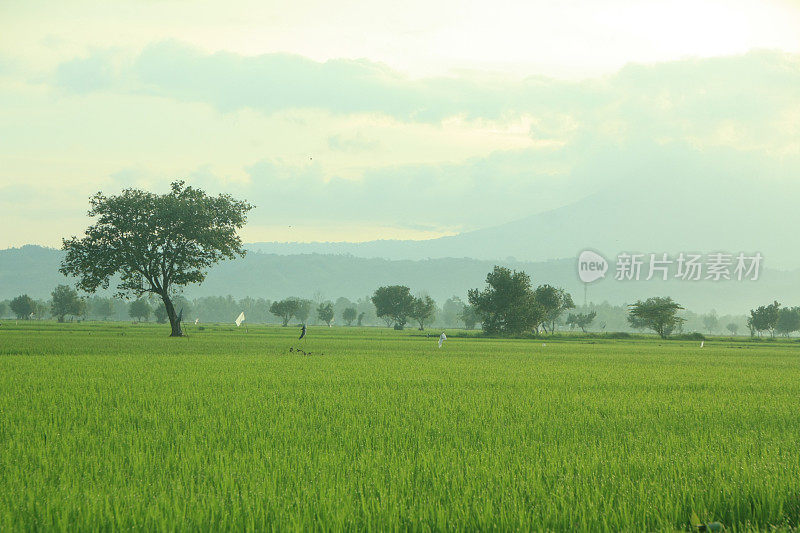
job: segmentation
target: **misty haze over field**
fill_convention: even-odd
[[[500,261],[449,258],[416,260],[392,260],[358,257],[342,254],[309,254],[279,255],[251,251],[245,258],[215,266],[203,284],[186,288],[185,295],[190,298],[231,295],[238,299],[248,297],[274,300],[291,297],[335,299],[339,297],[355,299],[369,296],[378,286],[397,283],[409,286],[416,293],[428,293],[441,305],[453,295],[466,300],[466,290],[482,286],[486,275],[496,263],[526,271],[537,284],[547,283],[566,288],[580,306],[584,301],[584,287],[576,273],[576,262],[574,258],[546,262]],[[800,302],[800,269],[786,271],[764,268],[758,281],[688,281],[672,279],[666,282],[659,279],[645,281],[647,273],[644,269],[641,281],[616,281],[612,265],[605,278],[589,285],[586,294],[588,302],[622,305],[653,294],[669,294],[696,313],[715,310],[720,313],[743,314],[750,308],[777,299]],[[0,251],[0,301],[26,292],[34,298],[47,298],[55,285],[69,281],[56,271],[63,255],[60,251],[31,246],[20,249]]]

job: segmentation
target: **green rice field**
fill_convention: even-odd
[[[720,521],[728,531],[787,529],[800,527],[800,343],[713,339],[700,349],[699,342],[568,337],[550,339],[502,340],[450,334],[442,349],[437,348],[438,333],[371,328],[310,327],[307,338],[298,342],[298,329],[262,326],[188,326],[189,338],[169,339],[167,326],[108,323],[63,324],[3,321],[0,331],[0,531],[197,530],[420,530],[497,530],[662,531],[689,530],[692,511],[704,521]]]

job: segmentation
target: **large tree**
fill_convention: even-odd
[[[523,271],[513,271],[505,267],[495,266],[492,272],[488,274],[486,280],[487,286],[482,292],[475,288],[468,292],[469,303],[473,307],[481,322],[484,331],[489,334],[512,335],[519,335],[532,330],[540,324],[544,317],[544,312],[534,296],[529,276]]]
[[[434,300],[428,295],[422,295],[418,297],[415,297],[412,306],[410,317],[414,319],[419,325],[419,330],[424,330],[424,325],[432,321],[435,316],[437,308]]]
[[[377,316],[385,320],[388,326],[394,325],[395,329],[403,329],[409,318],[413,313],[414,299],[407,286],[394,285],[379,287],[374,293],[371,299],[376,309]]]
[[[573,309],[575,306],[571,295],[562,288],[557,288],[547,284],[538,286],[534,293],[534,298],[541,308],[544,314],[544,320],[541,322],[545,332],[549,329],[551,334],[554,333],[556,323],[558,319],[566,310]]]
[[[753,330],[758,331],[760,336],[762,331],[769,331],[773,337],[778,322],[781,304],[775,300],[773,303],[766,306],[760,306],[756,309],[750,311],[750,316],[748,319],[748,325],[751,329],[751,335]]]
[[[643,301],[638,301],[629,308],[628,322],[636,329],[643,329],[645,328],[654,330],[662,339],[666,339],[674,330],[684,322],[683,318],[677,316],[677,311],[685,309],[668,297],[653,297]]]
[[[276,301],[272,303],[269,309],[270,313],[280,318],[282,322],[282,326],[286,327],[291,319],[297,312],[299,305],[299,300],[295,298],[290,298],[279,301]]]
[[[325,323],[326,325],[330,326],[334,319],[334,308],[332,302],[324,302],[319,304],[316,310],[317,315],[318,319]]]
[[[129,316],[139,321],[147,321],[150,315],[153,311],[146,299],[140,298],[129,304],[128,312]]]
[[[200,190],[177,181],[172,183],[170,192],[160,195],[137,189],[127,189],[117,196],[107,196],[99,192],[90,199],[89,217],[97,217],[96,223],[88,228],[83,238],[73,237],[62,242],[67,253],[59,271],[65,274],[79,277],[78,287],[87,292],[109,287],[112,277],[118,276],[117,295],[140,297],[149,292],[162,298],[171,326],[171,336],[181,336],[182,332],[172,299],[177,289],[188,284],[203,282],[210,266],[224,259],[232,259],[245,253],[237,231],[243,227],[252,205],[223,194],[213,197]]]
[[[342,317],[347,326],[352,326],[353,321],[355,321],[357,317],[357,312],[356,308],[352,307],[346,307],[342,313]]]
[[[77,291],[66,285],[58,285],[51,294],[51,314],[56,317],[58,322],[64,322],[65,316],[69,315],[76,316],[80,316],[85,308],[82,301],[79,297]]]
[[[781,308],[778,313],[778,320],[777,318],[775,329],[778,333],[789,337],[791,333],[800,330],[800,307],[788,307],[786,308]]]
[[[9,307],[18,319],[30,319],[31,315],[35,312],[36,304],[26,293],[15,298],[10,302]]]
[[[306,299],[297,299],[297,306],[294,315],[299,321],[303,323],[307,323],[308,319],[311,314],[311,312],[314,302],[310,300]]]
[[[579,327],[583,333],[586,333],[586,328],[589,327],[596,317],[597,314],[596,311],[592,311],[588,313],[575,313],[577,314],[570,313],[566,321],[566,324],[571,327]]]

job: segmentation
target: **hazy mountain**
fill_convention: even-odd
[[[248,296],[275,299],[291,296],[312,297],[319,294],[328,299],[344,296],[353,299],[370,295],[378,286],[388,284],[406,284],[415,292],[427,292],[440,303],[454,294],[465,299],[468,288],[483,287],[486,275],[496,263],[528,272],[535,284],[547,283],[565,287],[572,293],[576,303],[583,303],[584,287],[577,277],[575,259],[566,259],[544,262],[496,261],[448,258],[419,260],[396,260],[360,258],[346,255],[326,255],[316,254],[282,255],[251,252],[245,258],[220,264],[211,270],[205,283],[191,287],[185,292],[188,297],[229,294],[237,298]],[[800,305],[800,271],[784,271],[765,269],[758,281],[691,282],[687,281],[615,281],[611,270],[604,279],[588,286],[588,301],[622,304],[655,295],[669,295],[693,311],[702,312],[715,309],[721,313],[743,314],[750,308],[776,299],[788,305]],[[0,251],[0,300],[26,293],[36,298],[47,298],[56,284],[69,282],[56,271],[62,256],[61,251],[33,246]]]
[[[470,257],[487,260],[512,257],[524,261],[541,261],[576,257],[584,248],[596,249],[612,260],[620,252],[666,253],[695,252],[762,252],[766,264],[775,268],[792,269],[800,267],[800,249],[790,244],[791,231],[800,225],[800,214],[791,195],[781,195],[776,182],[754,190],[733,177],[717,176],[701,183],[677,178],[660,182],[656,180],[645,186],[626,181],[563,207],[533,215],[514,222],[442,238],[419,241],[375,241],[360,243],[255,243],[249,246],[253,249],[269,253],[344,253],[362,257],[382,257],[392,259],[416,259],[450,257]],[[768,195],[771,210],[760,209],[755,217],[753,206],[764,195]]]

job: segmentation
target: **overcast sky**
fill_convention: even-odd
[[[365,1],[219,2],[141,0],[128,2],[0,2],[0,248],[31,243],[53,245],[85,228],[89,194],[135,185],[163,191],[172,179],[182,178],[214,192],[226,191],[258,205],[244,234],[245,241],[298,240],[303,241],[433,237],[496,224],[562,205],[614,183],[620,165],[663,147],[665,154],[692,154],[690,167],[677,155],[670,162],[676,174],[699,172],[698,158],[713,166],[722,153],[764,161],[765,173],[748,177],[754,190],[800,193],[800,2],[784,0],[671,1]]]

